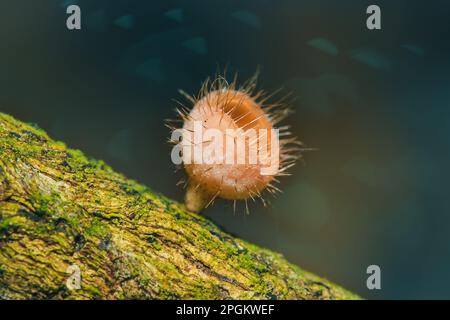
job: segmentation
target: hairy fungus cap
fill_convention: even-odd
[[[250,82],[247,86],[239,89],[235,89],[235,81],[229,86],[224,80],[214,87],[215,81],[210,89],[207,82],[203,86],[200,99],[189,98],[195,106],[189,111],[179,111],[183,121],[184,134],[181,143],[183,152],[182,157],[184,167],[188,176],[187,191],[185,199],[186,205],[189,210],[198,212],[211,203],[218,197],[235,201],[260,198],[264,201],[261,194],[265,190],[272,192],[279,190],[272,184],[276,176],[284,175],[287,168],[291,166],[297,157],[295,148],[286,148],[286,145],[298,142],[295,138],[279,138],[290,134],[286,131],[279,135],[274,125],[287,115],[287,109],[283,108],[274,111],[279,105],[264,105],[264,99],[257,101],[263,96],[262,91],[253,96],[254,81]]]

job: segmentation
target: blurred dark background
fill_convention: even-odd
[[[243,81],[261,67],[260,88],[270,91],[283,87],[282,93],[293,92],[295,114],[288,121],[305,144],[321,150],[305,154],[304,160],[280,186],[285,192],[273,200],[271,209],[252,204],[249,216],[241,205],[234,215],[230,202],[221,202],[204,213],[228,231],[244,239],[283,253],[290,261],[342,285],[370,299],[450,298],[450,203],[449,199],[450,69],[450,2],[442,0],[426,1],[304,0],[186,1],[96,0],[62,1],[0,0],[0,111],[39,125],[53,137],[96,158],[103,159],[117,170],[174,199],[182,200],[183,191],[174,185],[183,175],[174,171],[166,141],[170,133],[164,126],[164,119],[174,117],[174,98],[179,99],[178,88],[196,94],[204,78],[227,66],[230,74],[237,71]],[[77,3],[82,9],[82,31],[69,31],[66,27],[66,6]],[[377,3],[382,9],[382,31],[369,31],[366,27],[366,7]],[[372,264],[380,265],[382,273],[382,290],[369,291],[366,287],[366,267]]]

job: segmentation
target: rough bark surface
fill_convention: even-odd
[[[186,211],[182,205],[154,193],[147,188],[115,172],[103,162],[89,159],[81,151],[69,149],[63,143],[54,141],[41,130],[0,113],[0,299],[272,299],[352,299],[358,297],[334,284],[302,270],[286,261],[282,256],[226,234],[204,217]],[[81,270],[81,289],[71,291],[66,284],[73,264]]]

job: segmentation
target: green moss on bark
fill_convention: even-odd
[[[282,256],[228,235],[202,216],[186,211],[184,207],[115,172],[103,162],[87,158],[81,151],[68,149],[64,143],[53,141],[44,131],[0,113],[0,298],[7,299],[47,298],[68,299],[353,299],[358,297],[336,285],[302,270],[286,261]],[[81,275],[81,290],[69,290],[65,284],[69,276],[67,269],[74,264],[80,267]]]

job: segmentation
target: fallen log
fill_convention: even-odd
[[[64,143],[53,140],[42,130],[0,113],[0,299],[353,299],[357,296],[288,262],[279,254],[263,249],[227,234],[206,218],[188,211],[180,204],[164,197],[114,171],[102,161],[89,159],[80,151],[67,148]]]

